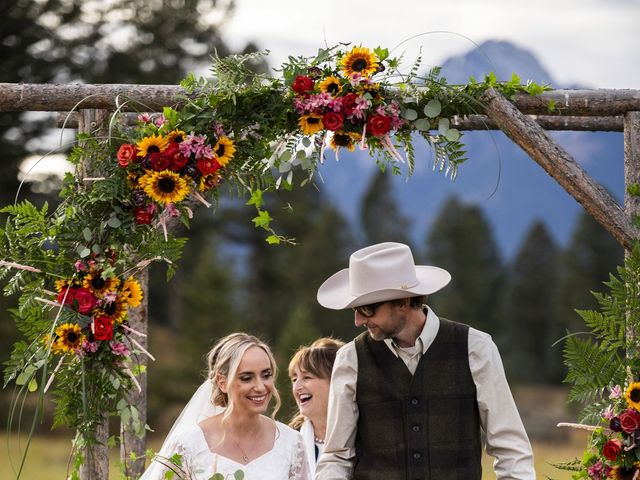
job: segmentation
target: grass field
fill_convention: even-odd
[[[57,436],[38,436],[33,439],[21,478],[28,480],[62,480],[66,478],[67,464],[71,443],[70,439]],[[549,465],[549,462],[556,462],[568,460],[581,455],[586,441],[586,436],[579,434],[575,434],[568,443],[560,445],[538,442],[533,443],[536,465],[537,479],[542,480],[549,478],[556,480],[568,480],[572,477],[569,472],[561,471]],[[3,433],[0,437],[0,479],[7,480],[15,478],[10,463],[9,458],[13,459],[14,464],[20,461],[19,448],[24,448],[26,437],[8,436]],[[119,452],[115,449],[111,452],[110,479],[114,480],[122,478],[118,468]],[[491,466],[492,459],[488,456],[484,460],[484,471],[483,480],[495,479]],[[151,439],[148,446],[158,450],[161,439]]]

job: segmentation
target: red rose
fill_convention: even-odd
[[[619,417],[622,430],[629,434],[633,433],[636,429],[640,428],[640,413],[632,409],[626,409]]]
[[[101,316],[94,319],[92,326],[92,330],[94,339],[103,341],[107,340],[111,340],[113,337],[113,322],[111,318],[105,316]]]
[[[322,121],[323,124],[326,129],[331,131],[335,131],[339,130],[342,126],[344,122],[344,118],[343,118],[342,114],[334,112],[328,112],[323,116]]]
[[[75,289],[74,296],[74,305],[77,303],[78,312],[82,314],[88,314],[92,311],[96,304],[97,300],[93,294],[89,289],[83,287]]]
[[[617,439],[613,439],[606,442],[603,448],[603,454],[608,460],[615,461],[620,454],[622,450],[622,445],[621,441]]]
[[[314,86],[314,82],[312,78],[305,76],[298,75],[292,84],[292,88],[296,93],[301,94],[313,90]]]
[[[197,161],[197,169],[204,175],[208,175],[213,173],[219,169],[220,165],[216,159],[210,159],[202,158]]]
[[[163,153],[155,152],[150,155],[150,160],[152,168],[156,171],[162,171],[168,169],[170,164],[170,158]]]
[[[178,172],[188,163],[189,159],[181,154],[178,143],[171,143],[163,153],[170,161],[169,168],[174,171]]]
[[[141,225],[145,224],[149,224],[152,222],[154,214],[153,210],[151,210],[145,207],[138,207],[134,209],[135,223]]]
[[[124,144],[120,146],[120,147],[117,153],[117,158],[119,166],[123,167],[127,167],[131,163],[134,161],[137,155],[137,151],[135,146],[131,144]]]
[[[88,314],[92,311],[98,301],[89,289],[81,287],[82,288],[70,288],[67,294],[67,289],[63,289],[58,295],[57,299],[58,303],[63,303],[70,306],[73,309],[84,315]]]
[[[391,117],[383,115],[374,115],[369,117],[367,121],[367,129],[368,133],[374,136],[383,136],[389,133],[391,129]]]
[[[356,101],[359,96],[353,93],[349,93],[342,98],[343,112],[348,116],[352,115],[356,109],[357,105]]]

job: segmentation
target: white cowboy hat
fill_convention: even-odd
[[[338,272],[326,280],[320,287],[317,294],[317,300],[323,307],[339,310],[384,301],[430,294],[442,289],[451,281],[451,275],[446,270],[432,266],[415,265],[409,246],[400,243],[386,242],[367,247],[355,252],[350,256],[349,267]]]

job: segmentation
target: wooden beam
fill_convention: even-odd
[[[124,104],[123,111],[157,111],[163,106],[181,105],[184,100],[185,91],[177,85],[86,84],[26,84],[0,83],[0,111],[70,111],[80,108],[97,108],[114,110],[117,104]],[[538,115],[549,115],[548,102],[554,100],[559,115],[568,116],[619,116],[628,111],[640,111],[640,90],[622,89],[602,89],[600,90],[558,90],[546,92],[534,97],[526,94],[517,94],[514,99],[515,106],[525,114]]]
[[[483,96],[483,100],[486,104],[485,113],[516,143],[570,194],[628,250],[632,247],[633,240],[639,237],[639,230],[631,224],[630,219],[605,189],[596,182],[536,123],[518,110],[500,94],[490,88]]]
[[[533,120],[546,130],[563,131],[623,131],[623,116],[607,117],[597,117],[551,116],[537,115],[532,117]],[[485,115],[469,115],[464,117],[454,117],[452,123],[457,129],[466,131],[477,130],[498,130],[497,125]],[[60,128],[77,128],[78,122],[78,112],[58,112],[57,125]],[[137,118],[137,114],[129,111],[125,116],[127,125],[134,125]]]

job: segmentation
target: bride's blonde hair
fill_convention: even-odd
[[[274,384],[271,392],[275,400],[275,404],[270,418],[274,418],[281,405],[281,399],[274,382],[277,376],[277,366],[273,355],[269,347],[257,337],[241,332],[237,332],[220,339],[207,355],[208,377],[213,384],[212,401],[214,405],[226,408],[224,419],[228,418],[232,411],[234,406],[228,395],[219,388],[218,377],[223,375],[226,379],[227,391],[234,381],[241,360],[245,352],[253,346],[261,348],[268,356],[273,374]]]

